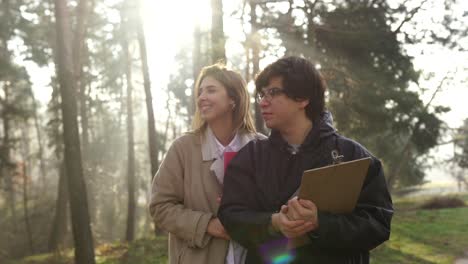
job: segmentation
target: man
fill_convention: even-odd
[[[369,251],[388,239],[390,234],[390,224],[393,213],[392,202],[386,184],[381,163],[359,144],[338,134],[332,126],[331,114],[325,110],[325,82],[312,63],[305,59],[297,57],[286,57],[278,60],[264,69],[256,79],[256,88],[261,111],[266,124],[272,131],[268,139],[252,141],[244,147],[230,163],[225,176],[223,196],[218,213],[219,217],[232,239],[237,241],[248,250],[246,263],[369,263]],[[368,157],[373,158],[355,209],[351,214],[334,214],[318,210],[312,201],[297,199],[294,195],[299,187],[303,170],[326,166],[333,163],[332,151],[343,156],[343,162]],[[291,250],[287,245],[290,239],[307,236],[310,242]]]

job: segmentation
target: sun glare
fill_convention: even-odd
[[[189,43],[193,37],[193,31],[196,25],[199,24],[202,30],[210,27],[211,21],[211,8],[208,0],[192,1],[164,1],[144,0],[141,12],[145,24],[146,34],[148,39],[156,39],[159,44],[168,47],[180,47]],[[159,50],[167,51],[166,49],[160,48]]]
[[[144,25],[147,44],[148,60],[151,78],[155,110],[160,113],[166,113],[165,106],[168,98],[165,90],[171,74],[176,74],[177,68],[177,64],[174,59],[176,55],[183,47],[187,47],[192,50],[191,45],[195,26],[198,24],[201,30],[209,30],[211,23],[211,11],[210,2],[206,0],[192,1],[188,0],[180,1],[165,1],[143,0],[141,14]]]

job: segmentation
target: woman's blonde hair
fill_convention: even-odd
[[[250,110],[250,96],[247,90],[245,81],[240,74],[234,71],[227,69],[225,65],[218,63],[203,68],[200,73],[195,84],[195,101],[196,109],[192,124],[192,129],[195,131],[203,131],[206,129],[207,125],[206,121],[201,118],[200,110],[196,102],[200,91],[200,85],[204,78],[209,76],[215,79],[225,87],[228,95],[235,103],[233,111],[233,122],[235,130],[244,130],[248,132],[256,132]]]

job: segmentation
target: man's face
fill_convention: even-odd
[[[299,115],[305,115],[305,107],[308,103],[308,100],[297,101],[290,98],[284,93],[284,88],[282,80],[282,77],[272,77],[269,82],[268,85],[263,88],[260,94],[262,98],[260,99],[259,104],[263,118],[267,127],[271,129],[275,129],[280,131],[284,131],[293,125]]]

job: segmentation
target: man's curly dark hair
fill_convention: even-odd
[[[288,57],[284,57],[269,65],[257,75],[255,82],[256,88],[256,93],[261,92],[263,88],[267,86],[272,78],[277,77],[282,77],[283,88],[287,96],[295,100],[308,99],[309,103],[306,108],[306,114],[309,119],[313,121],[318,118],[325,109],[325,96],[326,84],[323,78],[312,62],[304,58],[293,56]]]

